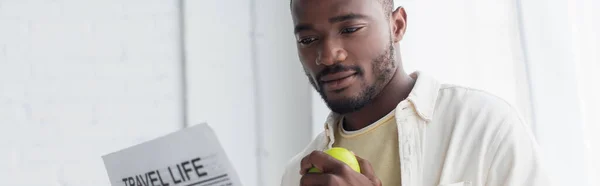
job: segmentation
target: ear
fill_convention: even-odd
[[[406,30],[407,20],[407,15],[404,8],[400,6],[393,12],[390,18],[390,23],[392,31],[391,30],[393,41],[394,39],[394,43],[401,41],[404,35]]]

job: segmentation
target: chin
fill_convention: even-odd
[[[356,102],[356,98],[352,96],[344,96],[338,95],[334,97],[328,97],[325,101],[327,105],[339,107],[345,107],[346,105],[350,105]]]
[[[354,95],[348,91],[343,91],[343,90],[340,92],[328,92],[326,96],[327,97],[325,101],[330,102],[345,102],[351,100],[356,96]]]

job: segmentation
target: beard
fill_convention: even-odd
[[[344,66],[339,63],[329,66],[320,72],[315,79],[319,79],[323,76],[329,74],[351,70],[356,71],[356,77],[361,80],[360,87],[360,91],[358,95],[337,100],[329,100],[326,94],[323,90],[323,84],[319,81],[316,82],[308,73],[306,69],[305,70],[307,77],[312,85],[319,94],[331,111],[340,114],[352,113],[361,109],[372,101],[386,86],[394,75],[395,69],[394,47],[391,41],[388,47],[372,60],[371,65],[373,76],[375,76],[375,81],[371,84],[366,83],[364,75],[365,70],[358,66]]]

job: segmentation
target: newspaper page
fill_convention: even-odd
[[[102,157],[106,168],[111,185],[116,186],[240,186],[241,184],[238,177],[217,138],[214,132],[208,125],[204,123],[187,128],[150,141],[109,154]]]

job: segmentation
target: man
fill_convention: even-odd
[[[333,112],[327,120],[324,131],[289,163],[283,176],[282,186],[311,185],[362,186],[401,186],[523,185],[548,185],[542,169],[536,143],[527,126],[509,104],[498,98],[481,91],[452,85],[443,85],[422,73],[416,72],[409,75],[403,69],[399,47],[407,26],[407,16],[403,8],[393,9],[392,0],[291,0],[291,8],[299,57],[309,80]],[[354,152],[359,161],[361,172],[352,171],[347,165],[321,152],[332,147],[344,147]],[[307,173],[311,167],[319,168],[324,173]]]

